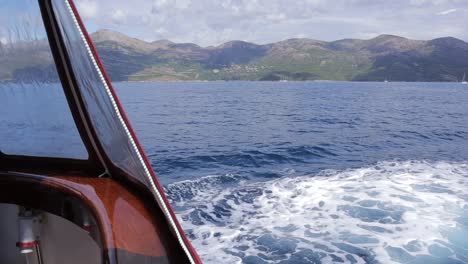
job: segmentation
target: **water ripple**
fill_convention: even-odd
[[[184,209],[178,211],[184,225],[196,247],[205,249],[200,253],[207,263],[329,263],[333,262],[352,263],[461,263],[468,261],[468,227],[467,223],[468,213],[468,165],[463,163],[412,161],[399,162],[381,162],[371,167],[342,171],[326,170],[314,176],[287,177],[267,182],[252,183],[234,175],[214,176],[169,185],[167,190],[175,205],[183,204]]]

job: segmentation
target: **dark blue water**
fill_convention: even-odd
[[[212,83],[120,83],[117,90],[129,116],[191,239],[206,263],[459,263],[468,262],[468,94],[468,85],[437,83],[362,83],[330,82],[290,83],[216,82]]]
[[[186,232],[204,261],[212,263],[468,263],[468,86],[459,84],[431,83],[362,83],[330,82],[288,83],[225,82],[187,83],[118,83],[117,91],[132,122],[170,198]],[[0,87],[0,150],[9,154],[79,158],[87,157],[70,114],[66,112],[66,101],[59,84],[31,84],[15,85],[2,83]]]
[[[297,175],[313,174],[325,169],[337,169],[356,168],[384,160],[407,160],[412,159],[436,161],[464,161],[468,159],[468,87],[455,84],[357,83],[285,83],[219,82],[215,83],[162,83],[118,84],[118,91],[132,122],[156,169],[165,183],[195,178],[212,174],[229,173],[246,177],[253,180],[266,180],[283,176],[286,170],[294,169]]]

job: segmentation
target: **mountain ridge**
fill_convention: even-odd
[[[176,43],[169,40],[159,40],[150,42],[131,37],[121,33],[109,30],[100,30],[90,35],[110,76],[113,81],[126,81],[235,80],[270,81],[291,80],[299,81],[312,80],[359,81],[459,81],[464,72],[468,72],[468,43],[452,37],[444,37],[431,40],[415,40],[393,35],[382,35],[369,39],[344,39],[333,41],[326,41],[304,38],[293,38],[266,44],[259,44],[236,40],[231,41],[215,46],[204,47],[191,43]],[[32,48],[28,50],[25,47],[0,68],[0,79],[14,79],[31,75],[48,76],[53,62],[51,56],[43,49]],[[35,58],[34,65],[23,65],[26,57]]]
[[[125,73],[113,71],[116,65],[108,64],[112,77],[121,80],[228,80],[343,80],[368,81],[382,81],[388,79],[395,81],[457,81],[464,71],[468,71],[468,43],[452,37],[439,38],[432,40],[415,40],[393,35],[384,34],[370,39],[345,39],[333,41],[326,41],[304,38],[293,38],[266,44],[259,44],[237,40],[230,41],[216,46],[202,47],[192,43],[175,43],[167,40],[163,40],[166,45],[155,48],[150,52],[153,59],[157,61]],[[108,50],[101,39],[95,37],[93,32],[92,37],[104,59],[104,64],[111,59],[107,55],[117,56]],[[113,42],[122,49],[131,52],[131,42]],[[126,61],[123,55],[121,62]]]

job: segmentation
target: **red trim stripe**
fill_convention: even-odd
[[[130,123],[128,118],[117,95],[103,64],[98,54],[97,50],[84,25],[78,12],[73,0],[68,0],[74,12],[80,27],[89,45],[99,67],[115,100],[119,110],[136,144],[138,149],[144,160],[146,165],[149,170],[152,177],[171,215],[176,226],[191,254],[194,259],[198,264],[202,264],[202,262],[182,228],[179,222],[169,201],[166,196],[165,192],[155,173],[149,160],[139,141],[133,128]]]

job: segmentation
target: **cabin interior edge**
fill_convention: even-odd
[[[19,35],[10,42],[5,52],[1,54],[3,62],[14,56],[21,56],[21,48],[26,45],[34,45],[40,54],[29,60],[53,57],[55,67],[46,70],[58,78],[55,83],[34,78],[41,76],[13,76],[7,82],[18,91],[24,92],[24,102],[19,103],[11,102],[11,122],[29,122],[33,130],[22,133],[15,129],[4,131],[3,135],[11,136],[17,145],[0,144],[0,263],[16,264],[93,263],[155,263],[190,263],[195,254],[177,223],[166,200],[160,201],[155,198],[154,192],[164,197],[163,191],[154,175],[150,175],[150,165],[142,161],[144,154],[117,99],[110,82],[96,52],[90,52],[91,41],[82,37],[87,35],[72,0],[19,0],[17,6],[24,6],[24,10],[11,9],[12,14],[24,12],[37,23],[33,39]],[[54,142],[43,142],[48,148],[39,149],[33,140],[41,140],[42,118],[56,127],[62,126],[73,132],[73,137],[66,138],[58,132]],[[34,92],[55,94],[60,99],[37,103],[40,108],[50,108],[51,116],[36,116],[34,112],[25,113],[21,105],[30,99],[34,103]],[[10,21],[13,27],[32,25],[29,20],[24,23],[19,19]]]

